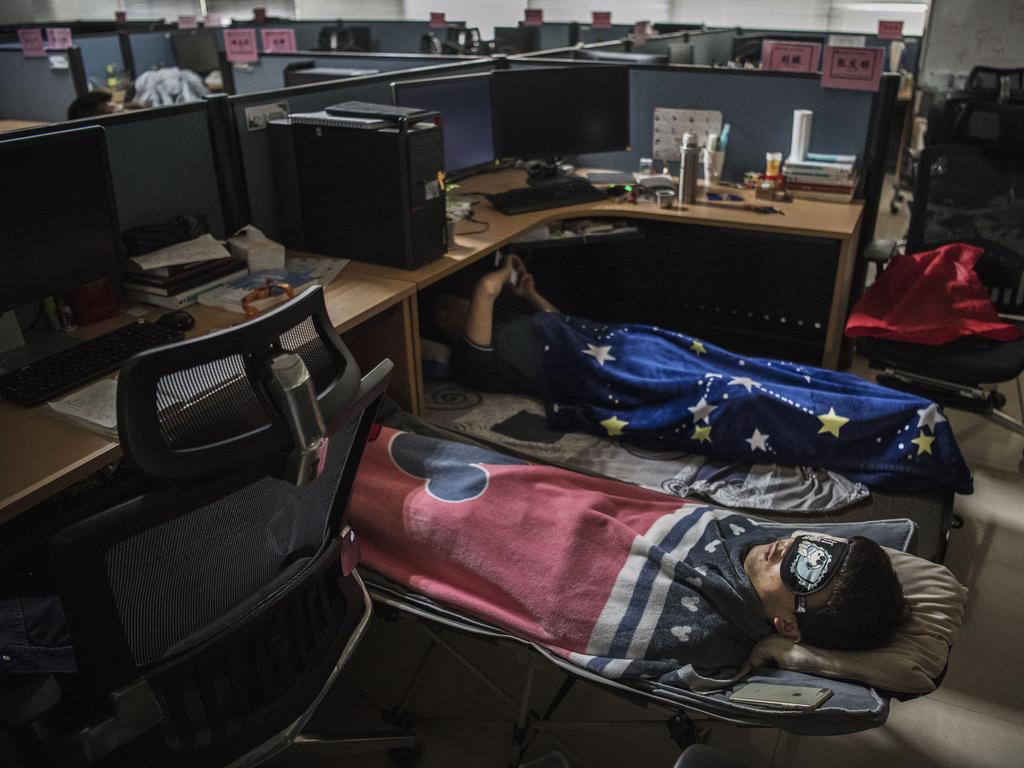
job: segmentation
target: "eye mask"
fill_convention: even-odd
[[[795,595],[795,613],[807,613],[805,597],[821,590],[828,584],[841,567],[848,550],[848,540],[820,534],[804,534],[795,538],[783,557],[780,568],[780,574],[783,585]]]

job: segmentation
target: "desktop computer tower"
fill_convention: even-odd
[[[432,122],[416,122],[403,129],[395,123],[374,127],[352,127],[376,122],[317,113],[268,122],[274,180],[282,238],[287,247],[312,253],[342,257],[404,269],[414,269],[442,256],[447,250],[446,203],[441,181],[444,164],[442,128]]]

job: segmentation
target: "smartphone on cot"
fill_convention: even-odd
[[[832,689],[803,686],[797,686],[763,683],[750,683],[739,688],[729,696],[729,701],[794,710],[814,710],[831,697],[833,693]]]

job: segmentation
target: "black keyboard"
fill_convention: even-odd
[[[607,198],[607,193],[597,189],[584,179],[568,178],[546,183],[544,185],[519,188],[486,196],[496,209],[504,214],[511,215],[603,200]]]
[[[24,405],[36,405],[119,368],[124,361],[141,351],[183,339],[184,335],[181,331],[145,321],[140,321],[113,331],[27,365],[0,377],[0,394],[5,399]]]

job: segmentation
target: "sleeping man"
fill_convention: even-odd
[[[888,556],[874,541],[856,536],[856,524],[822,526],[804,525],[798,537],[792,527],[681,500],[619,482],[526,462],[486,450],[384,428],[367,447],[355,482],[348,522],[356,532],[365,565],[408,588],[537,643],[573,663],[609,678],[640,678],[692,689],[714,689],[730,684],[749,672],[747,660],[754,643],[776,631],[794,642],[858,651],[884,646],[910,613]]]
[[[478,280],[470,299],[447,295],[438,298],[434,318],[454,343],[452,363],[455,375],[467,386],[483,390],[524,393],[543,397],[549,426],[565,431],[578,430],[659,448],[701,453],[740,463],[769,463],[830,469],[871,486],[903,491],[936,488],[970,494],[973,483],[947,420],[938,405],[917,396],[878,386],[858,377],[811,366],[738,355],[682,333],[640,324],[610,325],[562,314],[537,291],[534,280],[519,257],[512,256],[498,269]],[[495,302],[505,290],[516,296],[523,311],[512,317],[495,319]]]

